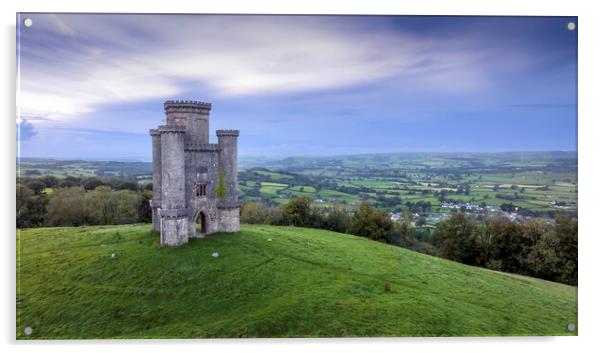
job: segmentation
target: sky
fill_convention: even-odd
[[[210,129],[211,142],[216,142],[215,129],[240,129],[239,152],[240,156],[313,156],[399,152],[472,152],[577,150],[577,30],[568,30],[568,22],[578,23],[575,17],[445,17],[423,16],[289,16],[71,14],[19,14],[17,20],[17,134],[19,156],[67,159],[151,160],[151,139],[147,131],[164,123],[163,101],[170,99],[187,99],[211,102]],[[22,25],[25,18],[33,20],[30,28]]]

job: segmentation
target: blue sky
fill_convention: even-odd
[[[383,16],[272,16],[20,14],[33,20],[32,27],[18,26],[19,73],[17,103],[20,155],[26,157],[151,160],[149,129],[162,123],[164,99],[192,99],[213,102],[209,133],[213,137],[215,129],[230,128],[241,130],[239,155],[254,156],[325,155],[365,153],[545,150],[576,150],[577,136],[577,30],[569,31],[566,24],[577,19],[568,17],[431,17]]]

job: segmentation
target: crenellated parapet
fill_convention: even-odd
[[[164,106],[173,105],[192,105],[205,106],[210,108],[211,107],[211,103],[201,101],[191,100],[169,100],[165,101]]]
[[[189,143],[185,145],[184,149],[185,151],[200,152],[218,152],[222,149],[221,148],[219,144],[207,143],[208,144],[200,143]]]
[[[169,100],[164,103],[164,109],[166,114],[175,113],[173,112],[182,113],[191,113],[208,114],[212,107],[211,103],[189,100]]]
[[[158,129],[150,129],[149,132],[150,135],[153,136],[160,136],[160,133]]]
[[[219,137],[238,137],[239,135],[239,130],[217,130],[215,134]]]
[[[181,126],[177,125],[161,125],[157,130],[159,134],[166,133],[186,133],[186,127]]]

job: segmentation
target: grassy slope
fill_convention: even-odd
[[[29,229],[18,232],[17,338],[124,338],[369,336],[514,335],[567,335],[566,324],[577,320],[577,288],[525,277],[516,277],[471,267],[353,236],[313,229],[246,225],[239,234],[216,234],[179,248],[161,248],[147,225],[97,227]],[[21,334],[26,326],[34,328],[31,337]],[[215,250],[221,255],[216,258],[210,256]]]

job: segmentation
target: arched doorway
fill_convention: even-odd
[[[195,222],[195,233],[198,235],[205,235],[207,232],[207,217],[204,212],[200,211],[197,215]]]

